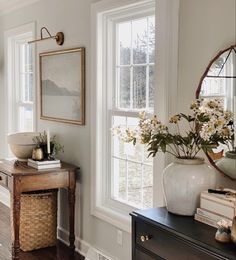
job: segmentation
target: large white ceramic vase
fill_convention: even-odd
[[[200,197],[200,192],[211,188],[215,188],[216,184],[216,178],[215,171],[209,165],[205,163],[203,158],[187,159],[182,159],[176,158],[174,162],[169,165],[164,169],[163,176],[163,185],[166,203],[167,209],[169,212],[180,215],[191,216],[196,212],[196,208],[199,207]]]

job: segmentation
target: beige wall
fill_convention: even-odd
[[[90,215],[90,178],[94,174],[90,172],[90,118],[89,97],[93,92],[94,86],[89,85],[90,72],[90,4],[96,0],[41,0],[41,1],[25,8],[4,16],[0,17],[0,109],[0,116],[2,119],[3,113],[3,80],[4,64],[3,41],[3,31],[16,27],[29,22],[36,21],[37,29],[37,34],[42,26],[47,26],[52,33],[62,30],[65,34],[65,43],[62,48],[68,48],[82,46],[86,47],[86,126],[78,126],[56,123],[37,119],[39,131],[48,128],[58,136],[61,142],[65,147],[65,152],[62,158],[67,161],[81,166],[81,184],[76,193],[77,204],[76,209],[76,234],[84,240],[96,247],[121,260],[126,260],[130,259],[131,251],[131,239],[129,234],[124,233],[124,237],[123,248],[116,243],[116,236],[117,228]],[[235,36],[235,13],[236,7],[235,0],[180,0],[179,52],[178,81],[178,95],[176,99],[178,110],[183,111],[187,110],[190,101],[194,98],[194,94],[201,76],[210,59],[221,49],[226,47],[236,41]],[[61,217],[60,224],[67,229],[67,214],[65,209],[67,204],[64,192],[61,193]],[[46,41],[37,45],[37,53],[45,51],[60,49],[53,41]],[[4,135],[0,133],[0,145]],[[3,152],[0,148],[0,155],[3,156]]]

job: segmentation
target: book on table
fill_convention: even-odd
[[[235,208],[236,203],[236,199],[235,197],[221,194],[215,194],[204,192],[202,192],[200,198],[200,208],[211,212],[214,213],[221,215],[221,216],[232,220],[233,218],[236,214],[236,206]],[[234,190],[230,190],[231,192],[235,192]]]
[[[38,170],[43,169],[48,169],[59,168],[61,167],[61,163],[53,164],[39,165],[33,164],[29,162],[28,161],[28,166],[32,167],[36,169],[40,169]]]
[[[200,215],[196,213],[194,216],[194,219],[200,222],[211,226],[217,228],[217,222],[205,216]]]
[[[28,159],[28,166],[32,167],[36,169],[48,169],[59,168],[61,167],[61,163],[60,160],[48,160],[40,161],[36,161],[32,159]]]
[[[223,219],[229,223],[229,225],[232,225],[232,221],[234,217],[235,215],[236,217],[236,200],[235,196],[232,196],[233,193],[236,193],[236,191],[231,189],[224,189],[224,191],[228,191],[232,193],[229,195],[223,194],[209,193],[206,191],[201,192],[200,199],[200,208],[197,208],[197,211],[195,215],[194,214],[194,219],[208,225],[215,227],[217,227],[217,222]]]
[[[47,160],[37,161],[32,159],[28,159],[28,163],[29,163],[37,165],[45,165],[52,164],[56,164],[60,163],[60,160],[56,159],[52,160]]]

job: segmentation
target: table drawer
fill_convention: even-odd
[[[0,173],[0,185],[3,186],[7,187],[8,185],[8,180],[7,175],[1,172]]]
[[[136,244],[140,245],[145,249],[153,253],[162,258],[170,260],[205,260],[222,259],[209,254],[200,248],[194,247],[194,245],[188,243],[184,240],[173,235],[168,231],[145,222],[136,221]]]

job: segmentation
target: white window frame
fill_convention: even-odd
[[[177,72],[178,50],[178,22],[179,0],[147,0],[143,1],[127,0],[120,1],[112,0],[104,0],[92,5],[91,14],[91,40],[92,44],[91,49],[91,88],[93,88],[93,93],[90,97],[91,111],[91,192],[91,214],[127,232],[131,232],[130,216],[127,214],[135,209],[122,203],[117,203],[110,199],[110,195],[107,191],[111,188],[111,177],[108,173],[107,167],[108,153],[106,149],[109,149],[106,135],[107,119],[106,115],[108,110],[107,97],[111,95],[107,86],[112,85],[107,76],[107,68],[111,67],[113,61],[107,59],[107,55],[112,58],[112,54],[106,53],[107,42],[106,35],[107,26],[110,13],[113,18],[116,11],[118,15],[122,12],[129,12],[128,8],[132,6],[132,10],[141,11],[149,5],[151,9],[156,3],[156,56],[158,52],[158,58],[155,64],[155,75],[158,70],[158,76],[155,81],[155,103],[156,104],[154,111],[163,122],[166,122],[170,112],[175,111],[177,88]],[[164,200],[162,186],[162,172],[167,162],[166,157],[162,155],[158,155],[154,161],[154,174],[153,178],[154,186],[154,206],[164,206]]]
[[[4,35],[5,65],[6,63],[5,76],[5,111],[6,111],[4,120],[5,124],[5,137],[9,133],[17,131],[16,127],[16,123],[18,120],[16,113],[15,114],[16,108],[16,97],[15,95],[17,90],[18,80],[15,76],[17,72],[15,72],[16,64],[15,65],[17,55],[15,52],[15,47],[17,42],[26,41],[31,40],[35,38],[36,28],[35,22],[31,22],[33,23],[26,24],[19,27],[15,28],[5,31]],[[36,127],[36,82],[35,71],[36,73],[35,55],[36,51],[34,45],[32,46],[33,58],[33,86],[34,90],[33,111],[33,128],[35,131]],[[6,139],[5,141],[5,156],[10,156],[9,150]]]

